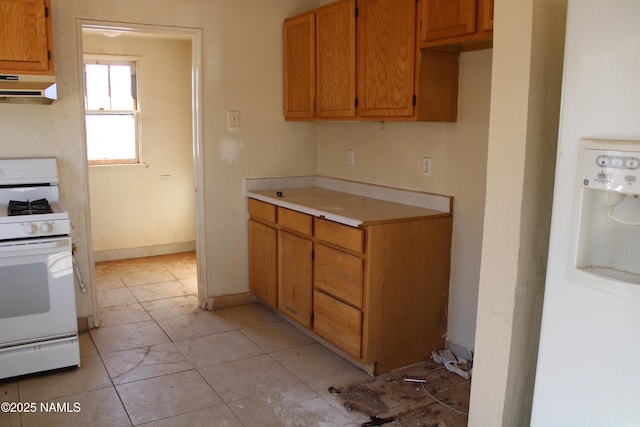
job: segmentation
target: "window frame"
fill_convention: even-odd
[[[140,56],[97,54],[86,53],[83,56],[84,102],[84,109],[85,128],[87,116],[112,115],[132,115],[134,122],[134,142],[135,154],[134,158],[116,159],[87,159],[88,166],[113,165],[136,165],[143,164],[142,155],[141,123],[140,116],[140,101],[139,82]],[[132,68],[132,75],[135,76],[134,105],[134,110],[91,110],[87,109],[87,91],[86,64],[123,65],[130,65]],[[89,146],[89,140],[85,134],[86,145]]]

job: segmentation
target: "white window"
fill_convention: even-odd
[[[91,57],[85,56],[84,63],[85,85],[85,112],[87,147],[87,152],[89,164],[131,164],[140,162],[140,148],[138,139],[137,80],[137,61],[132,58],[125,58],[111,59],[107,57]]]

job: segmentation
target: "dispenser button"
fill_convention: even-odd
[[[600,180],[606,180],[608,179],[608,175],[604,172],[599,172],[597,175],[597,179]]]
[[[630,169],[638,169],[640,166],[640,160],[636,157],[631,157],[633,158],[628,158],[626,161],[626,167]]]
[[[626,177],[625,175],[625,180],[628,184],[632,184],[636,182],[637,178],[635,175],[627,175]]]

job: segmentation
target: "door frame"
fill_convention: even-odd
[[[78,82],[79,88],[80,105],[84,105],[83,50],[83,29],[152,34],[161,37],[174,37],[179,36],[188,38],[191,42],[191,89],[192,111],[192,136],[195,194],[195,217],[198,296],[198,304],[203,309],[208,309],[208,289],[207,285],[205,227],[204,174],[202,92],[202,29],[185,27],[169,27],[165,26],[77,19],[77,32]],[[93,247],[90,207],[86,210],[87,238],[89,248]],[[92,294],[93,314],[93,326],[99,326],[99,316],[97,302],[97,291]],[[88,254],[91,281],[95,284],[95,259],[92,248]],[[85,143],[83,147],[85,163],[87,165],[86,136],[85,124],[83,119],[82,128]],[[89,193],[89,184],[86,188],[86,200],[90,200]],[[86,180],[88,185],[89,170],[85,165]],[[92,285],[93,290],[97,289]]]

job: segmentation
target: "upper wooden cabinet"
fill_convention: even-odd
[[[315,114],[315,57],[315,14],[312,12],[284,21],[284,107],[285,117],[301,119],[313,118]]]
[[[390,117],[413,117],[416,51],[415,46],[415,17],[416,11],[415,0],[358,0],[358,27],[357,31],[358,49],[358,111],[360,116],[373,118]]]
[[[477,47],[478,42],[491,42],[493,26],[493,6],[494,0],[420,0],[420,47],[454,46],[461,50]]]
[[[356,114],[355,100],[356,96],[356,35],[355,0],[343,0],[316,10],[316,106],[317,116],[321,118],[353,118]]]
[[[36,74],[53,75],[52,42],[52,32],[50,6],[50,0],[0,0],[0,73],[19,74]]]
[[[416,29],[418,3],[414,0],[340,0],[328,5],[286,20],[284,25],[285,79],[285,119],[290,120],[354,120],[455,121],[457,113],[458,56],[454,51],[437,55],[419,51]],[[293,28],[304,24],[303,41],[292,34]],[[308,82],[315,71],[315,84],[310,87]],[[309,58],[315,50],[315,60],[310,66]],[[314,34],[310,37],[306,31],[315,26]],[[295,100],[304,107],[292,108]],[[310,47],[307,43],[311,37],[316,39]]]

